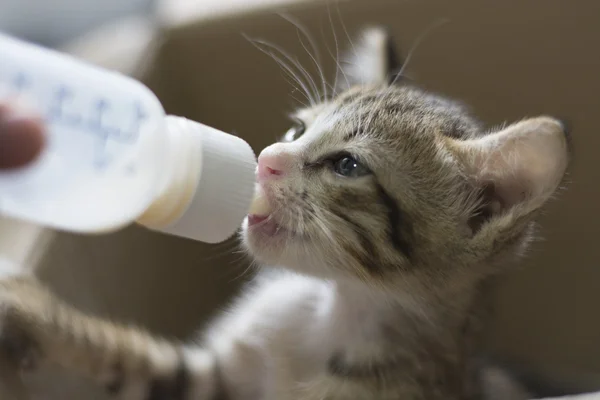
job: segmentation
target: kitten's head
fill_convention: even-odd
[[[392,71],[396,68],[389,38],[381,29],[366,30],[350,69],[343,71],[351,84],[333,99],[296,112],[294,125],[282,141],[265,148],[259,157],[259,183],[269,204],[263,215],[250,215],[243,227],[243,240],[252,255],[261,262],[283,266],[327,278],[360,280],[390,287],[400,282],[449,283],[455,277],[457,282],[467,277],[480,277],[495,271],[511,256],[522,252],[529,241],[533,216],[559,188],[568,163],[567,140],[563,125],[550,116],[526,119],[503,128],[487,131],[457,103],[423,91],[401,79],[394,83]]]

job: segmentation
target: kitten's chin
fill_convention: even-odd
[[[306,265],[311,263],[309,260],[320,257],[313,251],[306,251],[312,248],[306,241],[306,239],[285,228],[266,220],[258,222],[250,218],[246,218],[242,225],[240,235],[242,243],[246,250],[255,260],[264,265],[284,267],[290,269],[305,272]]]
[[[262,263],[272,265],[281,264],[289,247],[293,243],[293,238],[289,232],[268,218],[257,218],[253,216],[249,216],[243,221],[241,232],[241,238],[243,243],[250,255]]]

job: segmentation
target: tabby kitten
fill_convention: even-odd
[[[245,219],[241,234],[245,247],[260,263],[278,267],[263,272],[226,315],[212,325],[201,345],[169,342],[133,328],[118,325],[86,315],[61,302],[31,277],[7,277],[0,282],[0,299],[2,303],[1,348],[21,368],[31,370],[41,363],[55,363],[93,379],[115,398],[148,400],[219,399],[260,400],[385,399],[444,399],[518,398],[525,395],[497,370],[483,370],[477,360],[477,340],[486,289],[530,243],[534,216],[559,187],[569,160],[564,126],[555,118],[540,116],[488,132],[457,103],[425,92],[390,73],[396,69],[391,43],[382,29],[365,30],[351,69],[344,71],[350,85],[332,99],[296,112],[296,123],[283,140],[260,153],[257,180],[264,193],[265,209]],[[503,382],[506,393],[485,384],[492,381]]]

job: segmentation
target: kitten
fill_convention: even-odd
[[[478,339],[488,286],[529,246],[534,217],[560,185],[569,160],[566,133],[560,121],[543,115],[488,132],[457,103],[425,92],[390,73],[396,69],[390,38],[380,29],[367,30],[355,52],[354,67],[344,72],[350,84],[333,99],[299,110],[283,142],[271,145],[260,154],[258,180],[268,204],[263,215],[250,215],[242,226],[242,241],[252,256],[263,264],[278,267],[264,271],[232,308],[207,331],[202,345],[169,342],[142,331],[85,315],[60,301],[30,277],[12,277],[0,281],[2,312],[0,346],[19,368],[32,370],[39,363],[56,363],[95,380],[116,398],[148,400],[169,399],[309,400],[336,399],[515,399],[527,396],[499,370],[483,369],[478,361]],[[486,382],[500,382],[503,389],[487,387]]]

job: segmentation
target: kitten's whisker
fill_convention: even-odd
[[[323,71],[321,67],[313,57],[313,61],[317,67],[318,72],[321,79],[322,93],[319,97],[320,102],[329,101],[333,97],[333,93],[330,98],[328,87],[333,91],[333,87],[328,84]],[[301,38],[298,33],[298,38],[304,49],[308,54],[308,51]]]
[[[302,74],[307,80],[309,84],[313,91],[312,93],[315,97],[314,96],[315,105],[319,98],[319,91],[317,86],[313,78],[310,74],[301,64],[298,60],[291,57],[288,53],[278,46],[274,44],[258,39],[253,39],[257,43],[266,46],[276,51],[280,54],[299,70]]]
[[[305,27],[298,20],[291,16],[283,13],[278,14],[297,28],[297,33],[298,39],[306,53],[310,56],[317,69],[321,79],[323,94],[324,99],[327,100],[328,98],[327,82],[326,81],[325,75],[321,66],[320,54],[314,40],[312,36]],[[300,32],[306,37],[312,50],[312,54],[306,46],[300,35]]]
[[[264,44],[259,41],[250,38],[243,34],[244,37],[256,48],[263,53],[271,57],[284,71],[287,75],[298,83],[303,90],[302,94],[303,93],[311,105],[316,104],[316,100],[313,97],[305,82],[297,74],[295,70],[279,57],[272,52],[261,47]],[[295,85],[294,88],[299,89]]]
[[[328,16],[331,27],[335,45],[336,49],[336,54],[334,55],[328,45],[324,42],[325,47],[330,55],[334,61],[336,65],[336,69],[333,86],[336,91],[338,87],[338,81],[340,72],[342,73],[346,82],[346,86],[350,86],[349,81],[339,61],[339,46],[331,14],[328,1],[327,3]],[[321,33],[325,39],[325,35],[322,25],[321,27]]]
[[[352,39],[347,29],[347,27],[343,19],[340,8],[338,2],[336,2],[336,11],[344,32],[350,44],[355,55],[357,55],[357,53],[356,48]]]
[[[246,251],[241,250],[237,250],[237,251],[231,253],[237,255],[237,257],[229,262],[230,265],[239,264],[242,260],[252,261],[252,259],[248,254]]]
[[[254,271],[256,271],[259,267],[258,262],[255,260],[251,258],[247,257],[249,262],[244,266],[243,270],[234,277],[230,282],[233,282],[245,278]],[[237,261],[237,267],[241,266],[240,262],[244,259],[242,258]]]
[[[265,51],[265,54],[268,54],[270,56],[283,68],[287,75],[298,83],[302,89],[302,90],[295,85],[291,84],[295,89],[304,95],[307,101],[311,104],[315,104],[315,100],[311,94],[309,89],[306,85],[295,72],[291,67],[273,53],[269,51]]]
[[[253,260],[250,260],[246,263],[242,263],[240,258],[234,265],[231,265],[231,269],[227,270],[228,274],[224,277],[228,278],[229,283],[237,281],[245,278],[252,270],[255,263]]]
[[[251,272],[258,269],[259,266],[258,263],[248,252],[242,245],[241,241],[237,242],[236,250],[231,251],[239,256],[230,262],[233,271],[239,267],[243,265],[243,271],[229,281],[232,282],[244,278]],[[242,263],[245,259],[247,262]]]
[[[304,95],[307,101],[310,101],[307,97],[305,93],[304,94],[300,88],[299,88],[291,81],[286,77],[283,78],[294,88],[290,94],[289,95],[296,101],[301,105],[306,108],[308,108],[308,104],[304,101],[302,101],[295,96],[293,94],[297,91]],[[274,139],[277,140],[279,139]]]
[[[352,38],[343,19],[343,17],[339,6],[339,2],[335,2],[336,7],[336,11],[344,32],[348,40],[353,52],[355,56],[355,58],[358,54],[356,47]],[[344,69],[342,68],[342,72],[346,81],[348,87],[348,79]],[[343,59],[339,62],[344,63]]]
[[[433,32],[437,29],[445,24],[450,22],[450,18],[440,18],[427,27],[424,32],[419,35],[411,47],[404,61],[400,70],[396,75],[390,86],[394,85],[397,81],[403,74],[414,54],[424,40]]]
[[[299,99],[297,97],[290,94],[290,97],[303,107],[305,108],[309,108],[309,106],[306,102]],[[279,141],[279,139],[281,138],[277,137],[273,140],[275,141]]]
[[[293,98],[293,93],[297,92],[295,91],[299,92],[309,101],[308,97],[307,97],[306,93],[303,92],[301,88],[296,85],[297,79],[291,80],[288,78],[290,73],[286,73],[287,77],[284,76],[284,78],[288,84],[294,88],[290,94]]]
[[[281,59],[271,52],[265,50],[261,50],[266,54],[273,58],[284,71],[287,75],[299,84],[302,89],[301,91],[296,85],[292,85],[294,88],[304,95],[306,99],[310,104],[314,104],[315,101],[310,93],[309,89],[296,73]]]
[[[201,261],[212,261],[219,258],[226,256],[229,254],[233,253],[234,249],[240,246],[236,239],[235,240],[227,241],[223,243],[217,245],[217,247],[222,247],[216,249],[216,252],[207,257],[203,257]]]
[[[378,110],[385,100],[388,94],[393,90],[394,86],[403,74],[412,58],[422,42],[434,31],[441,26],[449,22],[449,18],[442,18],[437,20],[426,28],[424,32],[419,35],[411,47],[403,64],[399,72],[395,75],[393,80],[389,83],[387,88],[380,94],[380,100],[373,108],[373,110],[368,117],[368,124],[370,124],[376,115],[376,110]]]

